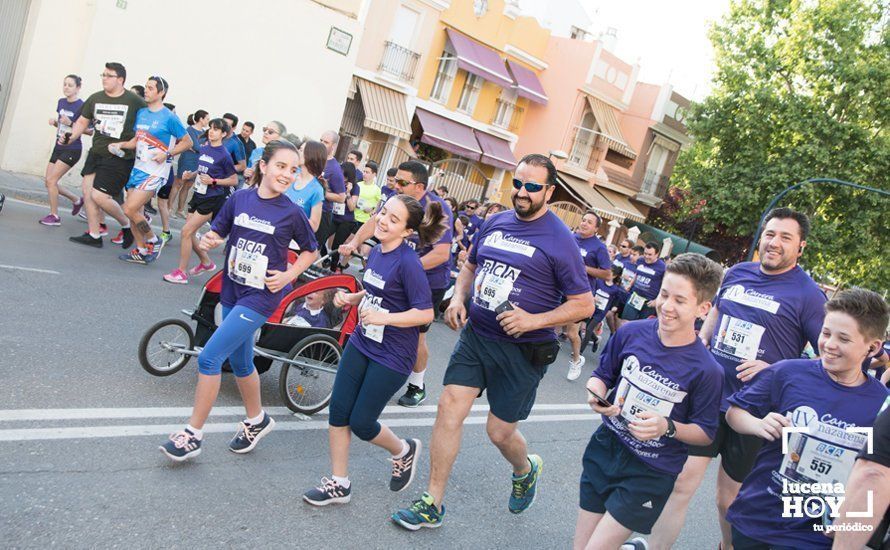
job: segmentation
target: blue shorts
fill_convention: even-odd
[[[443,381],[443,385],[456,385],[475,388],[486,390],[491,413],[504,422],[513,423],[527,418],[535,401],[537,387],[547,370],[547,366],[537,367],[530,364],[523,353],[519,344],[492,339],[482,339],[468,324],[461,332],[458,343],[451,356]]]
[[[602,424],[594,433],[583,455],[579,505],[585,511],[600,514],[608,513],[627,529],[648,535],[665,505],[673,489],[676,476],[653,469],[642,461],[620,441],[610,428]]]

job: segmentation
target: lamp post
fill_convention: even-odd
[[[559,160],[565,160],[568,158],[568,154],[561,150],[552,150],[548,152],[548,158],[552,159],[555,158]]]

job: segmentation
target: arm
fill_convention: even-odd
[[[169,152],[171,156],[175,156],[180,154],[192,148],[193,143],[190,135],[187,132],[183,137],[179,139],[173,149]]]
[[[668,431],[668,423],[666,418],[648,410],[637,414],[638,420],[628,424],[629,431],[637,439],[643,441],[660,438]],[[690,445],[701,446],[709,445],[712,440],[701,427],[693,423],[686,423],[674,422],[676,432],[673,438]]]
[[[223,179],[217,179],[215,185],[220,186],[235,186],[238,182],[237,174],[233,174]],[[200,182],[209,185],[214,185],[211,177],[206,174],[199,174]]]
[[[699,339],[707,346],[709,346],[710,341],[717,323],[719,316],[719,312],[718,308],[715,304],[710,310],[699,333]]]
[[[782,427],[791,425],[788,418],[776,412],[770,412],[764,418],[760,419],[743,409],[735,405],[731,405],[726,414],[727,423],[738,433],[757,436],[768,441],[774,441],[781,438],[782,434]]]
[[[385,313],[368,309],[362,311],[360,315],[362,322],[367,324],[391,326],[405,328],[425,325],[433,321],[434,315],[432,308],[421,310],[413,308],[407,311],[396,313]]]
[[[296,262],[288,267],[287,271],[268,270],[265,280],[266,287],[272,292],[277,292],[293,281],[317,259],[318,253],[316,250],[306,250],[299,253]]]
[[[462,327],[466,324],[467,313],[465,303],[467,301],[475,276],[476,265],[467,260],[461,269],[454,285],[454,293],[445,314],[446,322],[450,328],[456,330]]]
[[[317,231],[319,226],[322,213],[322,204],[323,203],[319,202],[312,207],[309,219],[309,222],[313,232]]]
[[[590,276],[599,279],[603,280],[607,280],[611,273],[611,269],[601,269],[588,266],[585,266],[586,273]]]
[[[436,244],[430,252],[420,258],[424,270],[428,270],[443,264],[450,258],[450,244],[443,243],[441,244]]]
[[[70,136],[67,142],[73,142],[80,138],[86,130],[91,121],[92,120],[84,116],[82,116],[77,119],[72,127],[72,131]]]
[[[235,169],[237,173],[243,173],[246,167],[246,162],[243,158],[242,160],[235,164]]]
[[[362,224],[351,240],[341,246],[339,251],[341,255],[351,255],[363,243],[368,239],[373,236],[375,224],[376,224],[374,216]],[[325,193],[326,197],[329,193]]]
[[[881,511],[887,510],[890,504],[890,468],[878,463],[862,459],[858,459],[846,483],[845,499],[840,509],[839,516],[833,525],[858,523],[873,526],[870,530],[860,529],[847,531],[843,529],[835,530],[833,549],[850,550],[857,550],[863,548],[872,535],[874,529],[883,517]],[[869,509],[869,493],[872,494],[871,510],[876,511],[868,517],[847,517],[848,512],[859,512]]]
[[[334,193],[326,190],[325,195],[325,200],[332,202],[342,203],[346,202],[346,193]]]
[[[128,141],[124,142],[120,142],[109,144],[109,148],[113,148],[111,147],[122,149],[135,149],[137,144],[137,140],[135,136]]]
[[[558,327],[590,317],[595,309],[595,303],[592,293],[588,292],[583,294],[567,295],[566,301],[554,310],[533,314],[527,312],[516,306],[511,310],[499,314],[497,318],[506,334],[513,336],[539,329]],[[458,295],[456,289],[452,304]]]

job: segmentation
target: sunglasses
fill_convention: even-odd
[[[524,187],[526,191],[530,193],[534,193],[539,192],[548,186],[550,184],[543,184],[532,182],[528,182],[522,183],[519,179],[513,178],[513,185],[514,189],[519,190]]]
[[[102,72],[99,76],[102,78],[119,78],[119,76],[115,74],[103,73]]]
[[[262,130],[264,134],[267,134],[272,135],[280,133],[277,129],[272,128],[268,127],[263,127]]]
[[[396,179],[395,182],[397,184],[401,187],[405,187],[409,185],[415,184],[416,182],[400,179]]]

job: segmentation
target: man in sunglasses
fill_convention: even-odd
[[[460,213],[460,215],[465,215],[469,218],[469,223],[467,226],[467,235],[470,239],[476,233],[484,220],[477,214],[480,209],[479,204],[477,201],[472,200],[465,203],[464,208]]]
[[[487,423],[488,437],[510,464],[513,472],[508,507],[511,513],[521,513],[533,503],[543,463],[541,457],[528,453],[526,441],[517,428],[519,422],[529,416],[539,383],[560,349],[554,329],[593,315],[595,304],[584,266],[572,233],[547,206],[557,183],[556,168],[546,156],[534,153],[523,158],[516,169],[511,198],[514,209],[487,218],[476,235],[475,243],[460,272],[445,318],[451,328],[464,327],[448,365],[430,444],[431,467],[428,491],[408,507],[393,514],[392,520],[408,530],[440,526],[444,516],[443,497],[450,472],[459,451],[463,424],[475,399],[485,390],[490,408]],[[470,300],[468,312],[465,303]]]

